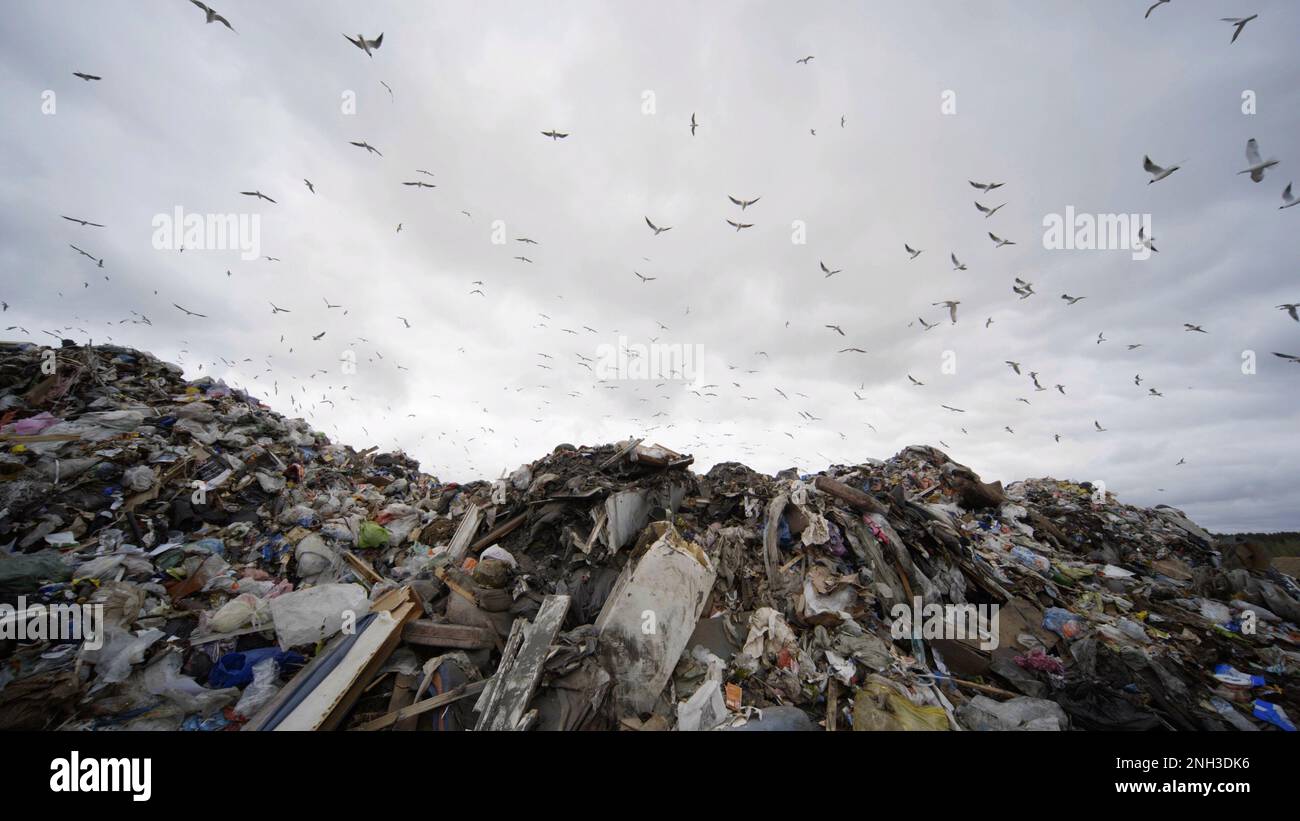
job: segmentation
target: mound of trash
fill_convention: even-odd
[[[186,382],[180,368],[126,347],[0,345],[0,729],[717,730],[1295,730],[1300,586],[1240,545],[1221,544],[1175,509],[1128,507],[1100,488],[1049,478],[991,484],[933,447],[910,446],[892,458],[835,466],[815,475],[765,475],[733,462],[695,474],[690,456],[637,439],[595,446],[564,445],[499,480],[443,484],[406,455],[353,449],[274,412],[247,392],[208,378]]]

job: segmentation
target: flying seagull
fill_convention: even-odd
[[[405,327],[409,329],[411,326],[409,322],[406,318],[399,316],[395,317],[402,321]]]
[[[175,303],[173,303],[174,307],[175,307],[184,313],[190,316],[194,316],[202,318],[206,318],[206,315],[205,315],[190,311]]]
[[[60,215],[63,219],[77,223],[84,227],[88,226],[93,227],[105,227],[101,224],[95,223],[86,220]]]
[[[988,208],[977,201],[973,203],[977,209],[982,213],[983,213],[986,219],[992,216],[999,210],[1004,207],[1006,203],[1004,203],[992,208]]]
[[[1280,305],[1276,306],[1277,309],[1286,311],[1294,321],[1300,322],[1300,316],[1297,315],[1297,309],[1300,308],[1300,303],[1285,303]]]
[[[1073,297],[1067,294],[1062,294],[1061,299],[1065,300],[1069,305],[1073,305],[1082,300],[1088,297]]]
[[[997,188],[1002,187],[1005,183],[980,183],[968,180],[969,184],[973,187],[987,193]]]
[[[1159,251],[1154,246],[1154,238],[1145,236],[1145,226],[1139,226],[1138,238],[1139,244],[1146,248],[1148,248],[1152,251],[1158,253]]]
[[[690,127],[691,134],[693,137],[698,126],[696,120],[696,116],[694,111],[691,116]]]
[[[308,188],[311,193],[315,194],[314,186],[309,179],[304,178],[304,182],[306,187]]]
[[[280,308],[273,303],[269,303],[271,306],[273,315],[282,312],[287,313],[292,310]]]
[[[554,130],[540,132],[545,136],[550,137],[553,141],[559,139],[567,138],[570,134],[558,132]]]
[[[205,22],[209,24],[216,22],[220,22],[233,32],[235,31],[227,19],[208,6],[198,0],[190,0],[194,5],[204,11],[205,15]]]
[[[653,230],[655,237],[664,232],[671,230],[671,226],[661,228],[657,226],[647,217],[645,217],[645,221],[649,227]]]
[[[907,244],[905,242],[905,250],[913,260],[921,254],[924,250],[917,250],[912,248]]]
[[[70,247],[77,251],[81,255],[86,257],[97,263],[98,267],[103,267],[103,260],[95,258],[94,256],[74,245],[70,244]]]
[[[915,386],[923,386],[924,383],[916,379],[909,374],[907,374],[908,380]]]
[[[1098,432],[1105,432],[1106,430],[1094,419],[1094,426]]]
[[[1279,164],[1277,159],[1261,160],[1257,142],[1254,138],[1250,138],[1247,143],[1246,152],[1247,159],[1250,164],[1248,168],[1238,172],[1238,174],[1249,174],[1252,181],[1257,183],[1263,180],[1265,169]]]
[[[1157,165],[1146,155],[1144,155],[1143,166],[1144,170],[1153,176],[1148,185],[1164,179],[1179,169],[1180,165],[1175,165],[1168,168],[1164,168]]]
[[[1165,4],[1170,2],[1170,0],[1156,0],[1156,2],[1147,9],[1144,19],[1149,18],[1152,12],[1161,5]]]
[[[932,306],[944,306],[949,309],[951,322],[955,324],[957,316],[957,307],[961,302],[949,300],[940,302],[932,303]]]
[[[814,55],[810,55],[802,58],[796,59],[796,64],[802,64],[806,65],[810,63],[815,57]]]
[[[348,141],[352,145],[367,150],[368,152],[376,154],[382,157],[382,153],[377,149],[365,141]]]
[[[1003,246],[1016,244],[1015,242],[1000,238],[989,231],[988,235],[995,244],[995,248],[1003,247]]]
[[[422,181],[415,181],[407,182],[403,181],[402,185],[411,187],[432,188],[436,188],[436,185]]]
[[[1018,362],[1008,360],[1004,363],[1008,365],[1015,371],[1017,375],[1021,375],[1020,367],[1020,363]]]
[[[841,326],[828,324],[823,327],[834,330],[842,336],[846,336],[843,331],[840,327]]]
[[[738,223],[728,219],[725,221],[730,225],[736,228],[737,233],[744,228],[748,228],[753,227],[753,224]]]
[[[1235,42],[1246,25],[1246,24],[1255,19],[1260,15],[1254,14],[1244,18],[1221,18],[1221,21],[1233,24],[1235,28],[1234,33],[1231,39],[1230,44]]]
[[[345,34],[343,36],[354,45],[366,52],[369,57],[373,58],[373,50],[377,50],[381,46],[384,35],[382,32],[378,37],[372,40],[367,40],[364,35],[358,34],[355,39]]]
[[[265,200],[276,204],[275,200],[261,193],[260,190],[255,191],[241,191],[241,195],[249,196]]]
[[[918,316],[917,320],[923,327],[925,331],[927,331],[937,326],[938,323],[928,323],[922,318]],[[909,325],[910,328],[910,322]]]
[[[635,276],[636,276],[641,280],[643,284],[649,281],[653,281],[657,279],[657,277],[649,277],[642,275],[638,272],[634,271]]]
[[[1208,333],[1201,326],[1193,324],[1188,323],[1184,323],[1184,327],[1185,331],[1189,332],[1193,332]]]
[[[93,75],[81,72],[73,72],[73,75],[88,82],[91,81],[97,81],[102,80],[102,76]]]
[[[1289,182],[1282,193],[1283,205],[1279,206],[1279,210],[1291,207],[1300,202],[1300,197],[1297,197],[1292,194],[1292,184]]]
[[[869,353],[865,350],[860,348],[854,347],[847,348],[838,350],[839,353],[850,352],[855,352],[864,354]]]
[[[824,273],[826,279],[833,275],[841,272],[843,269],[836,269],[832,270],[827,267],[824,262],[819,261],[820,268]]]
[[[967,266],[964,264],[959,262],[955,255],[954,251],[950,256],[954,266],[953,270],[958,271],[963,271],[967,270]]]
[[[326,333],[324,331],[316,335],[312,336],[313,341],[319,341]]]
[[[1273,355],[1288,361],[1294,364],[1300,364],[1300,356],[1293,355],[1277,352],[1273,352]]]
[[[1015,283],[1013,286],[1013,292],[1017,293],[1022,300],[1034,294],[1032,283],[1023,280],[1019,278],[1015,278]]]
[[[750,200],[744,200],[728,195],[728,199],[734,204],[739,205],[743,210],[759,201],[762,197],[756,197]]]

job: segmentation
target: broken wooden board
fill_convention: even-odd
[[[888,508],[873,497],[865,492],[840,482],[827,476],[818,476],[813,483],[816,489],[834,497],[856,509],[866,512],[879,513],[888,513]]]
[[[345,550],[341,553],[343,559],[358,575],[363,582],[370,586],[384,581],[383,577],[379,574],[365,561],[350,551]]]
[[[467,697],[478,694],[486,687],[490,680],[481,680],[462,685],[449,691],[389,713],[355,728],[360,731],[371,731],[384,729],[389,726],[397,725],[397,729],[403,729],[403,723],[425,713]]]
[[[462,649],[475,649],[493,647],[495,643],[495,633],[484,628],[455,624],[438,623],[424,619],[409,622],[403,629],[403,641],[408,644],[431,647]]]
[[[464,560],[470,545],[482,522],[483,512],[482,508],[475,504],[470,506],[462,518],[448,547],[448,554],[454,566],[459,567]]]
[[[543,665],[549,653],[551,644],[561,627],[570,605],[570,597],[566,595],[553,595],[545,597],[534,621],[516,620],[511,643],[519,648],[508,657],[504,656],[494,678],[495,684],[475,708],[481,708],[475,730],[522,730],[531,725],[529,705],[542,675]]]
[[[418,596],[409,586],[386,593],[371,604],[376,617],[358,637],[348,652],[338,664],[300,704],[276,726],[274,730],[331,730],[335,729],[400,642],[403,625],[423,614],[423,607]]]
[[[525,522],[527,518],[527,513],[521,513],[491,530],[489,533],[469,547],[468,553],[476,555],[511,533]]]

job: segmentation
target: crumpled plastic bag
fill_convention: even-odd
[[[321,536],[313,533],[302,539],[295,547],[296,570],[299,576],[306,580],[314,581],[327,572],[337,567],[339,558],[335,551],[325,543]]]
[[[982,695],[976,695],[971,701],[958,708],[958,718],[967,729],[982,730],[1062,731],[1069,728],[1068,717],[1064,710],[1053,701],[1023,696],[1000,702]]]
[[[677,731],[705,731],[714,729],[729,718],[722,689],[725,664],[719,657],[701,648],[697,648],[694,658],[706,664],[708,669],[705,682],[685,701],[677,704]]]
[[[124,470],[122,478],[122,486],[127,490],[137,493],[147,491],[156,483],[157,477],[154,471],[146,465],[138,465]]]
[[[369,609],[368,597],[364,588],[356,584],[325,584],[303,590],[283,594],[271,600],[269,608],[281,648],[286,649],[330,638],[342,629],[346,614],[351,614],[351,623],[355,624]]]
[[[10,554],[0,549],[0,593],[27,593],[38,588],[43,581],[67,581],[71,576],[71,569],[64,561],[62,556],[58,551],[49,549],[27,554]]]
[[[357,541],[359,549],[373,549],[389,543],[390,533],[386,528],[372,521],[367,521],[361,524]]]
[[[212,633],[229,633],[240,629],[249,624],[259,626],[268,622],[270,616],[268,603],[249,593],[244,593],[227,602],[210,617],[207,624]]]
[[[107,629],[103,646],[97,649],[82,649],[82,660],[95,665],[98,680],[93,689],[107,685],[124,681],[131,675],[133,665],[141,663],[149,647],[164,637],[165,633],[156,627],[137,633],[114,629]]]
[[[793,631],[783,617],[771,607],[761,607],[752,614],[749,621],[749,631],[743,649],[744,653],[756,659],[765,659],[769,661],[784,648],[797,646],[797,639]]]
[[[205,688],[192,678],[179,673],[182,663],[181,652],[169,651],[161,654],[146,667],[141,677],[142,688],[149,693],[162,696],[172,702],[187,714],[197,713],[207,717],[220,710],[239,697],[238,688],[212,689]]]
[[[252,717],[276,695],[280,688],[277,682],[279,673],[277,660],[273,657],[268,657],[253,666],[253,680],[245,689],[241,697],[234,707],[236,713],[248,718]]]
[[[858,731],[943,731],[949,729],[948,716],[942,707],[916,705],[890,683],[872,675],[855,696],[853,708],[853,730]]]

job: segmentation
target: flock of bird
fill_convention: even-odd
[[[742,362],[727,362],[728,376],[725,382],[697,385],[685,381],[686,374],[679,372],[655,374],[659,379],[653,389],[666,391],[652,397],[638,396],[638,402],[679,401],[681,396],[674,397],[670,391],[677,389],[703,399],[719,397],[718,391],[727,390],[745,401],[763,401],[762,392],[754,393],[750,378],[762,375],[760,367],[748,367]],[[304,378],[294,375],[283,375],[296,383],[293,389],[286,390],[286,397],[292,408],[310,418],[314,417],[321,405],[336,406],[332,396],[339,397],[350,387],[343,379],[339,385],[325,384],[331,375],[337,375],[338,370],[318,369]],[[748,193],[738,196],[728,192],[725,197],[731,204],[733,211],[722,218],[730,229],[737,234],[756,226],[763,210],[761,195]],[[975,192],[974,207],[981,220],[994,220],[1008,203],[996,201],[1007,182],[965,180]],[[1247,142],[1245,150],[1246,167],[1236,172],[1257,184],[1271,177],[1279,163],[1277,159],[1263,159],[1257,141],[1252,138]],[[574,371],[585,369],[591,385],[590,392],[619,390],[631,387],[616,380],[597,378],[595,358],[576,351],[569,351],[573,358],[569,365]],[[488,424],[479,424],[468,430],[440,431],[438,438],[463,449],[474,468],[470,442],[496,434],[495,429]],[[1068,396],[1065,383],[1052,381],[1050,387],[1040,382],[1041,372],[1033,370],[1022,373],[1022,362],[1008,358],[1005,363],[1016,377],[1027,378],[1032,385],[1032,393],[1054,393],[1058,396]],[[1177,185],[1177,181],[1165,182],[1182,167],[1179,163],[1163,167],[1144,155],[1141,167],[1151,177],[1149,184]],[[841,323],[825,322],[825,329],[843,339],[843,346],[835,349],[836,355],[845,354],[864,356],[869,354],[863,343],[847,344],[852,341]],[[372,38],[362,34],[342,36],[372,60],[384,47],[384,33]],[[672,242],[673,225],[667,225],[661,215],[644,215],[644,224],[656,241]],[[933,300],[929,305],[944,312],[950,325],[958,324],[960,297]],[[272,396],[280,396],[279,372],[273,362],[275,354],[269,353],[264,357],[265,370],[251,375],[253,381],[272,374]],[[1010,289],[1020,302],[1038,296],[1034,283],[1021,276],[1015,276]],[[206,24],[218,23],[233,33],[239,33],[224,16],[198,0],[189,1],[203,11]],[[417,190],[438,188],[436,183],[428,181],[435,175],[427,169],[415,169],[414,173],[425,176],[421,179],[399,179],[401,185]],[[630,421],[644,423],[646,431],[673,428],[675,423],[657,423],[653,421],[670,415],[663,405],[647,419],[633,417]],[[553,372],[562,365],[557,357],[563,355],[557,350],[537,352],[537,369]],[[539,392],[538,410],[542,417],[531,420],[537,424],[545,423],[551,401],[545,397],[552,388],[548,383],[531,386]],[[387,162],[382,151],[366,139],[347,141],[375,162]],[[553,142],[582,138],[572,132],[551,126],[536,132],[542,137]],[[603,332],[586,325],[579,328],[559,327],[557,331],[574,336],[602,337],[603,333],[620,333],[616,328]],[[106,223],[60,214],[60,218],[77,225],[76,231],[106,229]],[[917,316],[906,327],[920,326],[921,333],[933,331],[943,323],[943,313],[929,320],[924,316]],[[993,251],[1018,245],[1017,241],[1000,236],[999,230],[985,230]],[[276,198],[255,187],[251,190],[239,190],[239,194],[270,206],[279,205]],[[825,280],[843,274],[845,268],[817,259],[817,269]],[[1223,18],[1234,26],[1231,42],[1235,43],[1248,23],[1256,19],[1258,14],[1242,18]],[[105,269],[105,260],[69,241],[69,246],[79,255],[88,259],[96,269]],[[916,247],[910,241],[903,244],[904,264],[915,261],[928,251],[924,248]],[[187,318],[202,321],[211,319],[211,315],[190,309],[175,301],[170,305]],[[808,409],[796,409],[800,427],[812,425],[823,420]],[[269,301],[270,315],[305,313],[307,309],[299,306],[285,307]],[[661,278],[632,269],[631,273],[642,286],[654,288]],[[1088,295],[1074,295],[1063,293],[1058,297],[1063,308],[1072,308],[1087,299]],[[1292,186],[1289,182],[1282,191],[1282,209],[1290,208],[1300,201],[1292,192]],[[467,295],[488,299],[484,280],[472,280]],[[968,272],[968,266],[960,260],[955,250],[945,249],[954,272]],[[1286,303],[1276,306],[1294,321],[1300,322],[1299,303]],[[342,304],[331,302],[328,296],[322,296],[325,316],[338,309],[346,316],[350,310]],[[127,323],[152,325],[152,321],[142,312],[131,311],[132,318],[122,319],[117,324]],[[770,385],[769,399],[793,402],[789,394],[778,385]],[[681,125],[693,139],[702,124],[693,111],[689,121]],[[225,367],[235,369],[253,363],[251,356],[238,360],[218,357]],[[1198,322],[1184,322],[1183,333],[1210,334]],[[76,70],[72,75],[87,82],[104,82],[103,76]],[[515,244],[531,248],[543,244],[538,240],[524,236],[514,237]],[[955,414],[966,414],[967,410],[945,402],[935,402],[940,409]],[[908,385],[919,390],[927,388],[926,382],[904,372]],[[537,328],[550,329],[552,317],[539,311]],[[1274,356],[1300,366],[1300,355],[1276,352]],[[816,55],[807,55],[794,60],[797,65],[811,68]],[[365,337],[355,336],[347,340],[349,347],[359,347],[370,342]],[[281,333],[280,342],[290,355],[295,351],[294,343]],[[750,365],[758,366],[761,359],[771,359],[765,351],[755,351]],[[1145,12],[1148,19],[1160,6],[1169,4],[1172,0],[1158,0]],[[1144,397],[1152,399],[1162,398],[1165,394],[1153,387],[1148,387]],[[318,195],[316,185],[307,177],[302,178],[303,185],[314,196]],[[581,400],[591,395],[579,390],[569,390],[565,396]],[[367,359],[370,363],[387,361],[380,351],[374,350]],[[1141,233],[1140,241],[1154,253],[1154,238]],[[1094,418],[1091,428],[1094,433],[1104,433],[1110,430]],[[852,391],[855,401],[865,401],[866,382],[858,391]],[[531,265],[535,261],[525,254],[517,254],[512,260]],[[310,342],[319,342],[327,336],[327,330],[310,335]],[[747,443],[739,449],[749,452],[762,447],[763,443]],[[404,330],[412,328],[411,320],[397,315],[394,321],[400,321]],[[1126,342],[1127,351],[1135,351],[1143,346],[1142,342]],[[1109,341],[1103,331],[1098,333],[1095,344],[1102,345]],[[768,429],[769,434],[781,433],[793,439],[793,434],[788,430]],[[1143,380],[1141,374],[1135,374],[1133,384],[1141,390]],[[993,316],[986,316],[982,326],[987,329],[995,322]],[[63,333],[47,330],[42,332],[57,339],[64,337]],[[667,324],[655,321],[660,333],[671,330]],[[10,326],[7,330],[31,334],[24,327]],[[1009,424],[1001,427],[1008,435],[1015,435],[1015,429]],[[1019,395],[1014,401],[1030,405],[1030,398]],[[409,371],[408,367],[394,361],[392,365],[398,370]],[[502,390],[520,392],[527,388],[506,386]],[[394,89],[385,82],[380,81],[391,97]],[[346,399],[355,402],[364,401],[356,396],[347,394]],[[840,116],[840,128],[846,128],[847,116]],[[279,258],[268,256],[263,260],[273,263],[280,262]],[[797,397],[810,400],[806,394],[790,391]],[[398,235],[402,232],[403,223],[398,222],[395,231]],[[378,414],[377,419],[382,422],[390,417],[386,414]],[[1061,433],[1053,433],[1053,441],[1061,442]],[[482,413],[489,414],[486,404],[480,403]],[[472,220],[472,213],[462,210],[461,214]],[[701,436],[694,444],[699,445],[706,444]],[[841,439],[848,439],[843,432],[835,431]],[[393,411],[391,404],[384,404],[390,415]],[[874,432],[876,427],[868,422],[863,423]],[[652,344],[662,337],[647,337]],[[91,243],[78,239],[79,243],[94,247]],[[198,362],[197,369],[202,371],[205,363]],[[181,348],[182,354],[189,354],[188,348]],[[440,395],[432,394],[430,399],[440,399]],[[963,426],[960,433],[970,435]],[[691,308],[687,306],[684,314],[689,315]],[[310,310],[321,311],[314,304]],[[88,281],[83,284],[85,288],[91,287]],[[72,330],[72,325],[59,330]],[[217,362],[206,363],[215,368]],[[816,128],[809,131],[816,137]],[[462,346],[457,352],[466,353]],[[948,446],[946,442],[939,440],[941,445]],[[1186,464],[1181,458],[1177,464]],[[1086,312],[1087,307],[1077,308]]]

